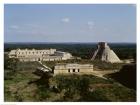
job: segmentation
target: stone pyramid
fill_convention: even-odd
[[[117,55],[116,55],[114,51],[110,49],[110,48],[107,44],[106,42],[99,42],[97,48],[97,49],[94,53],[91,59],[92,60],[96,59],[100,59],[102,61],[114,63],[121,63],[121,61]]]

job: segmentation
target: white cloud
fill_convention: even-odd
[[[93,21],[88,21],[87,24],[89,29],[93,29],[95,25]]]
[[[89,20],[87,24],[90,25],[94,25],[94,22],[90,21]]]
[[[19,26],[15,25],[10,26],[11,29],[19,29]]]
[[[63,18],[61,21],[66,23],[70,22],[70,19],[66,17],[67,18]]]

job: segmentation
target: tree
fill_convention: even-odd
[[[15,71],[17,67],[17,63],[20,61],[16,58],[10,58],[6,55],[4,55],[4,67],[5,69],[9,69]]]
[[[4,79],[12,79],[13,75],[14,76],[17,69],[18,59],[13,58],[9,58],[5,53],[4,58]]]

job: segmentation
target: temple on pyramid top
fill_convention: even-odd
[[[117,55],[116,55],[114,51],[110,49],[110,48],[106,42],[99,42],[97,46],[97,49],[94,53],[91,59],[92,60],[96,59],[100,59],[102,61],[114,63],[121,63],[121,61]]]

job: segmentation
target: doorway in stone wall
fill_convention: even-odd
[[[75,72],[75,69],[73,69],[73,72]]]

